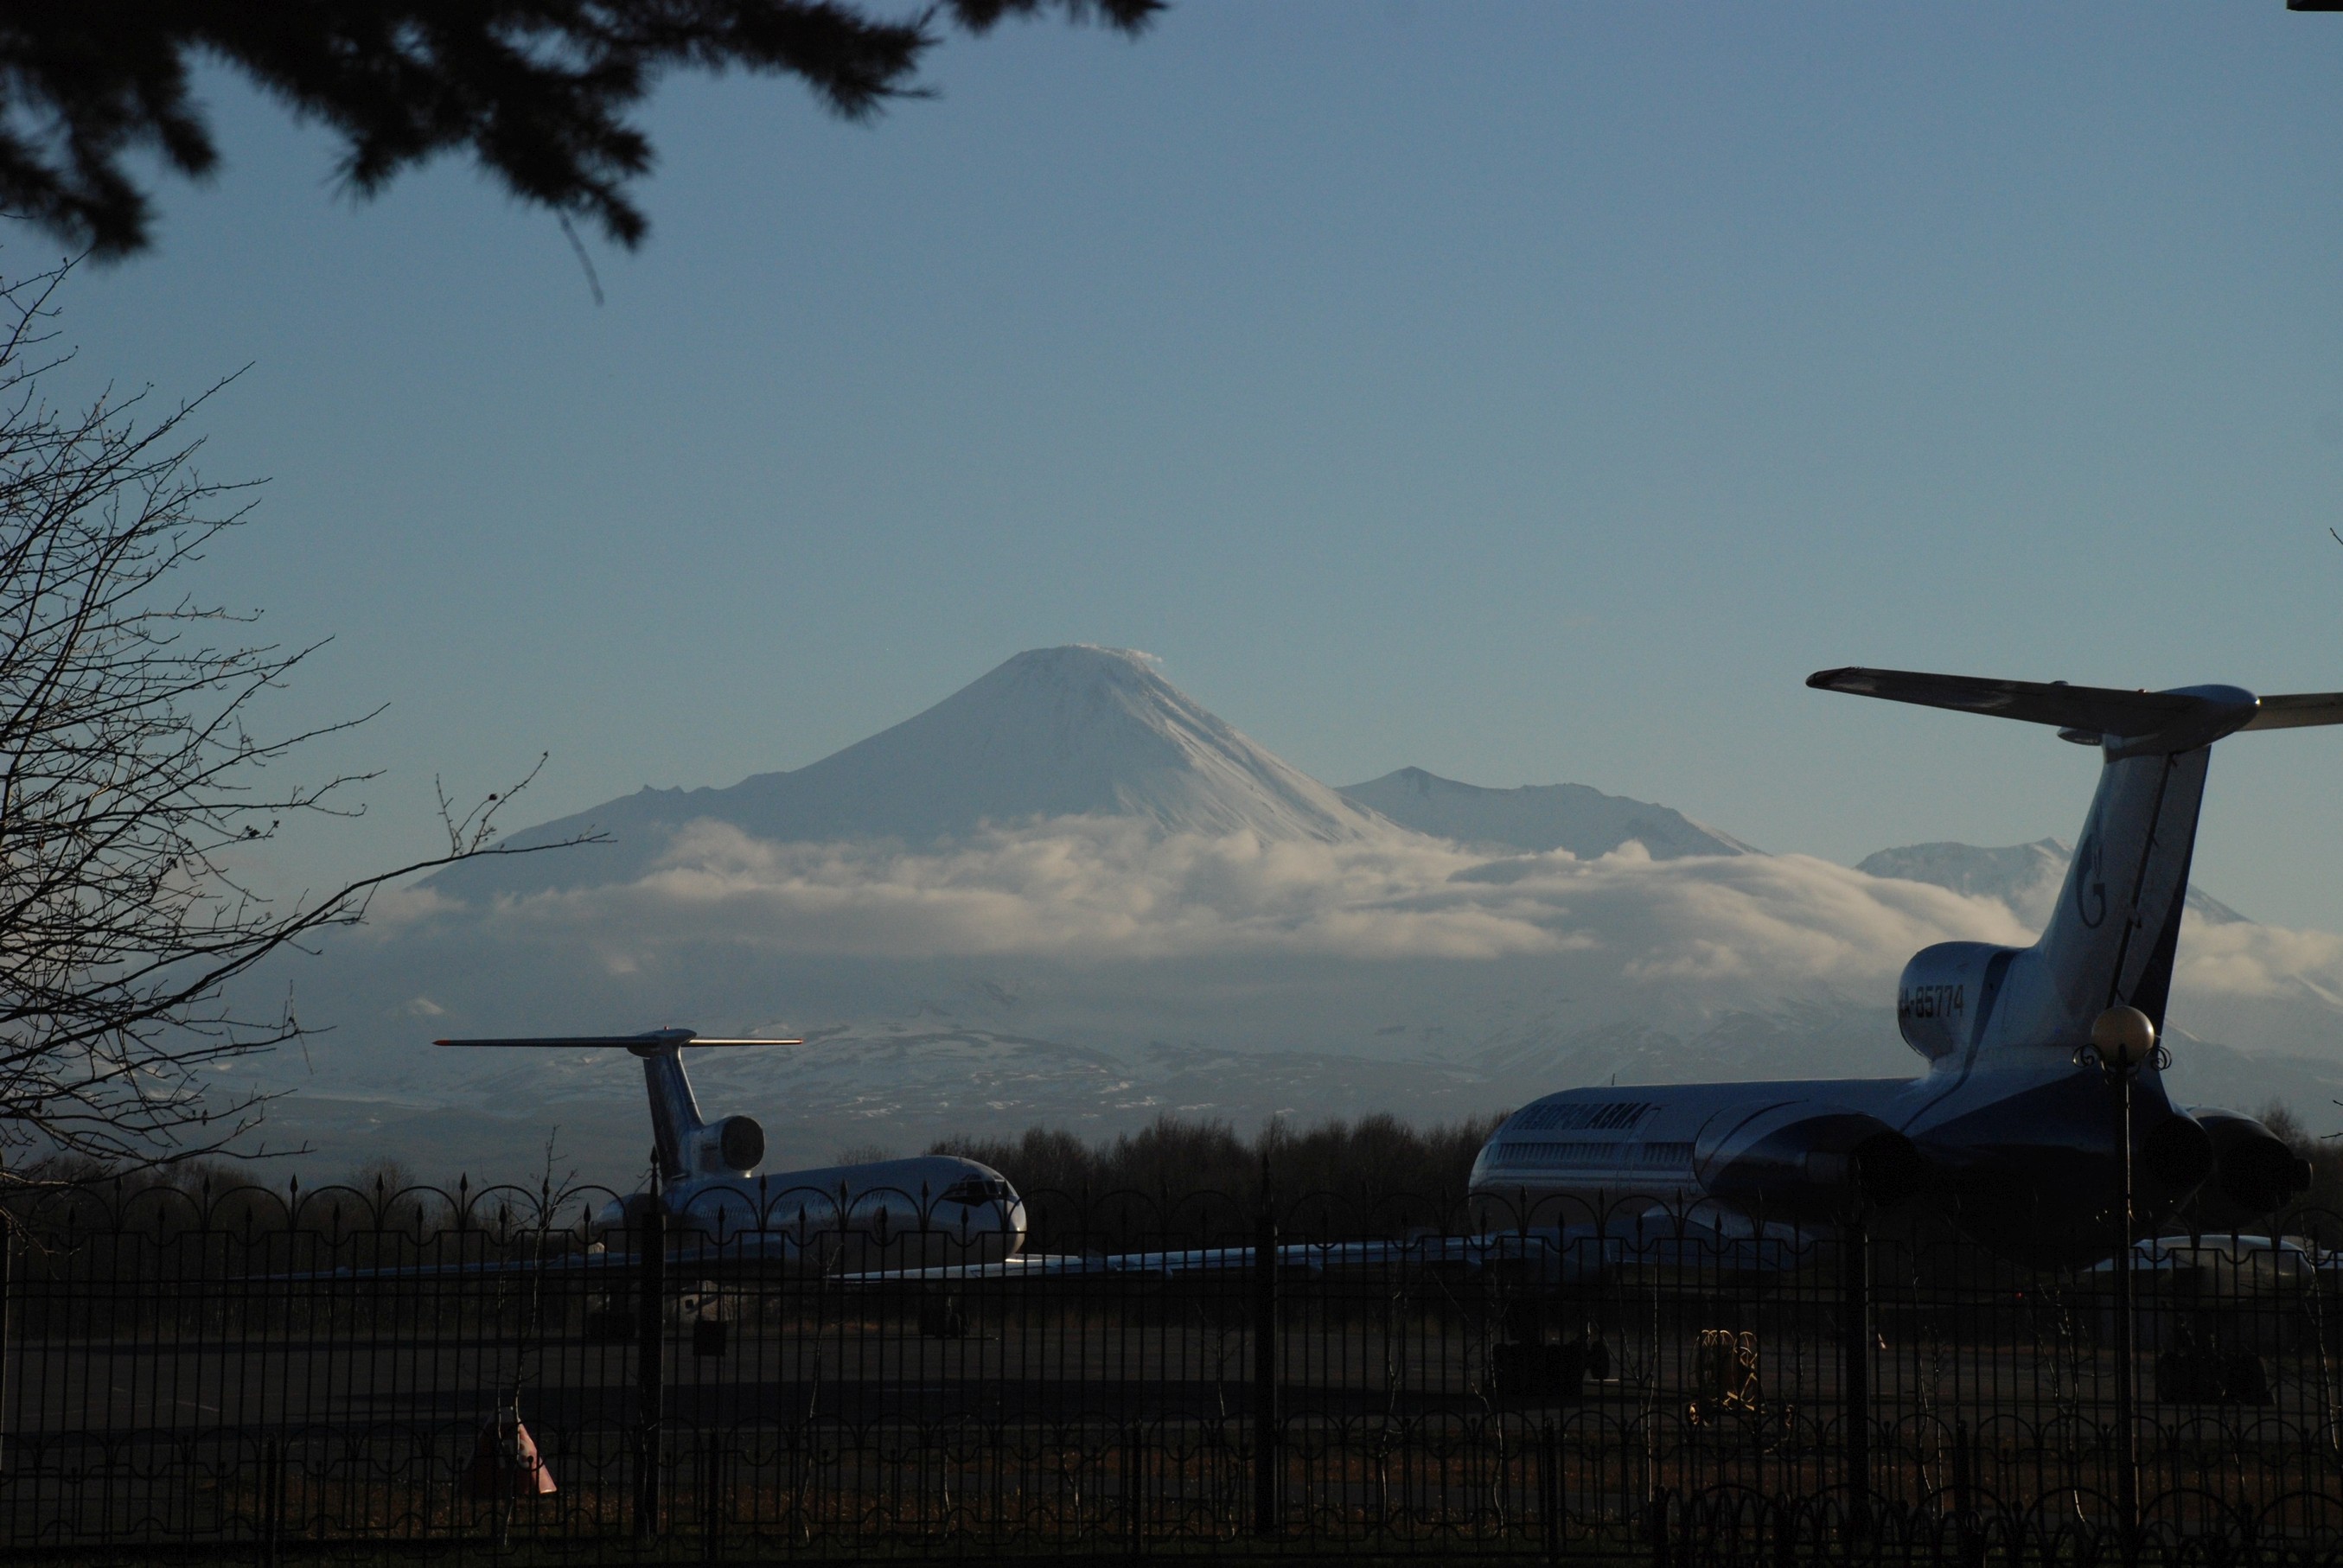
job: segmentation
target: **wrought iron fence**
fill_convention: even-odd
[[[1034,1235],[1014,1265],[941,1266],[916,1193],[890,1221],[841,1234],[813,1195],[771,1193],[765,1225],[741,1233],[588,1232],[584,1218],[608,1194],[439,1191],[57,1193],[10,1213],[0,1399],[0,1553],[23,1560],[215,1555],[260,1562],[399,1556],[746,1562],[799,1556],[1478,1555],[1671,1563],[1830,1559],[1944,1563],[2343,1562],[2343,1266],[2317,1242],[2334,1216],[2282,1216],[2268,1240],[2187,1237],[2136,1254],[2135,1365],[2114,1363],[2109,1270],[2027,1270],[1948,1236],[1875,1225],[1821,1233],[1668,1218],[1507,1213],[1501,1205],[1216,1195],[1030,1195]],[[2116,1422],[2118,1379],[2137,1390],[2130,1443]],[[2118,1468],[2137,1464],[2137,1518],[2124,1515]]]

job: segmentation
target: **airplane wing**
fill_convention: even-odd
[[[610,1251],[593,1252],[569,1252],[540,1259],[491,1259],[458,1262],[376,1266],[348,1266],[265,1275],[272,1282],[390,1282],[452,1278],[489,1278],[534,1274],[586,1277],[629,1273],[641,1268],[639,1252]],[[728,1267],[746,1263],[796,1262],[804,1253],[793,1239],[781,1235],[742,1234],[700,1252],[670,1253],[666,1267],[693,1272],[718,1272]]]
[[[566,1050],[647,1048],[672,1043],[695,1049],[709,1047],[797,1046],[806,1043],[801,1038],[717,1038],[699,1036],[689,1030],[662,1030],[626,1036],[564,1036],[451,1039],[436,1040],[432,1044],[444,1048],[518,1048]]]
[[[1318,1277],[1330,1273],[1403,1267],[1475,1272],[1501,1267],[1551,1283],[1580,1282],[1626,1266],[1694,1269],[1726,1274],[1760,1275],[1786,1272],[1813,1264],[1818,1239],[1776,1225],[1762,1235],[1725,1235],[1695,1228],[1678,1234],[1673,1227],[1630,1231],[1588,1224],[1475,1235],[1329,1243],[1288,1243],[1274,1250],[1278,1271]],[[1253,1270],[1256,1250],[1249,1246],[1111,1254],[1033,1254],[990,1263],[871,1271],[841,1276],[841,1282],[873,1286],[903,1282],[960,1283],[1032,1279],[1169,1278]]]

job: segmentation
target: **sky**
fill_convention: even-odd
[[[447,161],[361,205],[335,192],[332,142],[221,76],[207,79],[228,166],[204,187],[163,178],[155,251],[80,276],[67,299],[68,390],[150,386],[172,401],[243,370],[200,414],[207,473],[269,479],[253,524],[204,564],[202,586],[293,640],[332,638],[271,710],[288,727],[391,705],[315,766],[374,770],[367,818],[287,841],[276,870],[297,882],[372,869],[432,846],[432,779],[475,797],[553,754],[515,827],[649,785],[709,785],[809,762],[936,702],[1020,649],[1081,640],[1150,650],[1170,680],[1310,774],[1342,785],[1409,765],[1490,786],[1571,780],[1668,804],[1762,847],[1845,861],[1916,839],[2007,844],[2078,827],[2096,759],[2036,729],[1808,692],[1807,672],[1848,662],[2147,688],[2224,680],[2268,692],[2343,687],[2343,21],[2279,5],[1669,6],[1183,3],[1139,41],[1057,23],[1010,25],[932,57],[934,95],[862,126],[829,118],[787,82],[673,80],[647,114],[662,162],[638,194],[656,226],[639,252],[592,245],[600,307],[556,224]],[[2343,735],[2297,732],[2235,739],[2217,758],[2196,869],[2198,883],[2259,920],[2343,931]],[[0,260],[27,268],[58,246],[26,234]]]

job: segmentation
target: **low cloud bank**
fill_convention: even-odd
[[[774,843],[709,820],[684,828],[645,876],[630,882],[465,904],[424,889],[390,895],[377,907],[373,940],[474,921],[513,940],[577,942],[618,975],[683,949],[718,948],[874,960],[1035,959],[1121,963],[1237,957],[1473,961],[1570,955],[1574,971],[1601,969],[1634,986],[1873,988],[1921,946],[1945,940],[2029,942],[2033,927],[2004,902],[1792,855],[1651,859],[1638,845],[1583,861],[1565,852],[1494,858],[1413,835],[1352,844],[1266,841],[1252,834],[1161,834],[1128,819],[1076,818],[983,834],[955,847],[915,850],[882,843]],[[2243,998],[2343,990],[2343,935],[2189,920],[2177,979],[2183,991]]]
[[[1918,946],[1956,937],[2024,942],[2030,935],[2003,904],[1792,855],[1650,859],[1637,845],[1587,861],[1562,852],[1494,859],[1413,836],[1364,843],[1267,842],[1250,833],[1161,835],[1121,819],[1067,819],[931,851],[864,843],[771,843],[710,821],[686,828],[647,876],[625,884],[507,898],[478,910],[423,890],[388,899],[377,909],[379,937],[449,920],[480,919],[519,935],[568,931],[620,963],[667,944],[716,941],[778,951],[883,959],[1026,957],[1121,961],[1280,953],[1338,959],[1481,960],[1543,954],[1608,954],[1626,980],[1660,982],[1780,978],[1845,984],[1894,970]]]
[[[2343,1007],[2343,936],[2322,931],[2296,930],[2242,921],[2210,923],[2190,917],[2185,921],[2175,980],[2177,990],[2237,998],[2273,998],[2309,992]]]

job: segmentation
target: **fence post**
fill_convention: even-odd
[[[1842,1226],[1844,1257],[1841,1389],[1845,1474],[1851,1515],[1858,1530],[1867,1529],[1872,1476],[1870,1447],[1871,1404],[1869,1381],[1873,1343],[1871,1283],[1866,1229],[1860,1215],[1850,1216]]]
[[[1543,1422],[1540,1435],[1540,1500],[1545,1555],[1549,1563],[1560,1563],[1563,1551],[1563,1486],[1557,1424],[1550,1415]]]
[[[5,1474],[8,1457],[5,1435],[9,1413],[8,1403],[9,1335],[13,1290],[14,1225],[5,1211],[0,1211],[0,1474]]]
[[[1276,1351],[1278,1318],[1276,1249],[1278,1234],[1272,1195],[1264,1170],[1254,1250],[1253,1363],[1255,1533],[1263,1537],[1278,1534],[1280,1524],[1280,1439]]]
[[[2117,1203],[2111,1207],[2116,1231],[2110,1262],[2115,1285],[2113,1338],[2117,1432],[2116,1453],[2117,1508],[2127,1558],[2137,1555],[2140,1526],[2138,1433],[2135,1410],[2137,1360],[2135,1349],[2133,1193],[2134,1171],[2131,1135],[2133,1081],[2130,1069],[2117,1067],[2108,1070],[2115,1105],[2115,1142],[2119,1180]]]
[[[664,1213],[659,1182],[655,1173],[638,1231],[638,1414],[635,1536],[639,1540],[654,1539],[660,1530],[660,1443],[663,1402]]]
[[[281,1439],[271,1437],[264,1441],[260,1483],[259,1513],[259,1562],[263,1568],[277,1568],[281,1560],[283,1492],[283,1446]]]
[[[1970,1430],[1965,1420],[1955,1423],[1954,1486],[1956,1533],[1959,1560],[1964,1568],[1971,1568],[1976,1560],[1977,1530],[1975,1499],[1974,1457]]]
[[[1144,1509],[1145,1496],[1143,1429],[1140,1422],[1132,1420],[1124,1426],[1122,1446],[1122,1497],[1127,1530],[1127,1555],[1133,1563],[1141,1557],[1144,1547]]]
[[[1973,1513],[1973,1491],[1974,1478],[1971,1473],[1971,1449],[1969,1430],[1966,1421],[1956,1421],[1954,1427],[1953,1483],[1955,1511],[1965,1519]]]
[[[723,1452],[720,1429],[704,1424],[697,1434],[702,1465],[701,1531],[701,1562],[706,1564],[716,1564],[720,1559],[723,1493]]]

